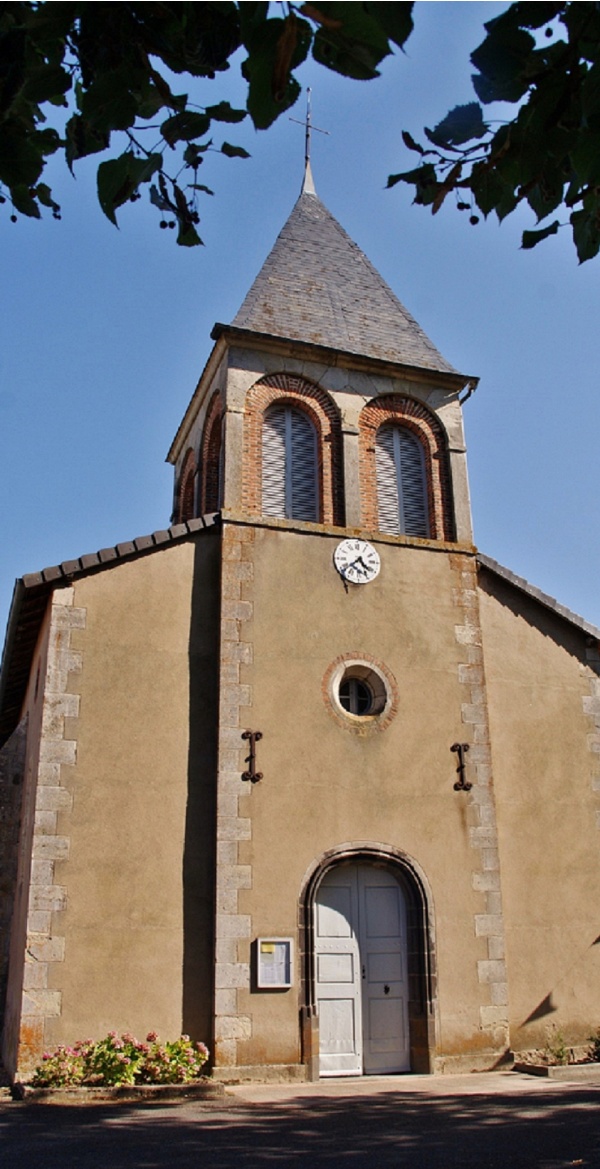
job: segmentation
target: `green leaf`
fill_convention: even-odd
[[[198,184],[194,183],[190,185],[191,189],[201,191],[207,194],[213,196],[215,192],[207,186],[203,184]]]
[[[530,249],[536,246],[542,240],[557,233],[560,226],[559,220],[555,220],[552,224],[540,230],[524,231],[522,235],[522,249]]]
[[[52,197],[51,189],[46,183],[38,183],[34,190],[36,198],[42,205],[52,209],[56,212],[60,211],[60,207]]]
[[[558,175],[546,173],[540,176],[540,181],[532,186],[527,192],[526,198],[529,205],[535,213],[539,222],[550,214],[563,202],[564,182]]]
[[[520,100],[527,90],[528,82],[526,75],[526,67],[530,60],[535,49],[535,41],[531,34],[521,29],[500,24],[492,25],[490,21],[490,31],[488,36],[471,56],[471,61],[481,76],[473,75],[472,80],[477,95],[485,104],[497,100],[513,102]]]
[[[210,117],[191,111],[186,110],[167,119],[160,127],[161,133],[167,143],[173,145],[179,141],[189,141],[205,135],[210,128]]]
[[[586,207],[582,210],[574,211],[570,216],[570,220],[573,230],[573,237],[580,263],[595,257],[600,249],[600,235],[598,211],[598,200],[594,199],[595,209]]]
[[[582,196],[581,189],[581,185],[577,179],[573,178],[567,188],[564,199],[565,205],[568,207],[573,207],[578,202],[579,202]]]
[[[412,137],[408,131],[402,131],[402,139],[405,145],[409,149],[422,155],[425,154],[424,148],[417,143]]]
[[[203,242],[196,230],[194,225],[188,222],[180,223],[177,239],[177,244],[186,247],[203,246]]]
[[[160,192],[158,188],[153,184],[150,189],[150,202],[161,210],[166,212],[173,211],[173,206],[170,200]]]
[[[52,128],[49,128],[34,132],[30,139],[39,151],[44,155],[49,155],[55,153],[61,145],[61,140],[56,130]]]
[[[230,123],[239,123],[247,117],[247,111],[234,108],[226,101],[222,101],[216,105],[206,107],[206,115],[212,120]]]
[[[253,28],[252,35],[244,38],[249,55],[242,64],[242,72],[249,85],[247,107],[256,129],[267,129],[279,115],[294,104],[300,94],[300,86],[291,73],[306,57],[311,43],[312,31],[308,22],[295,18],[292,20],[270,19],[261,24],[259,36]]]
[[[532,35],[521,28],[507,26],[499,22],[495,24],[490,23],[489,35],[471,55],[471,62],[483,75],[496,80],[513,80],[519,76],[527,59],[535,49],[535,41]]]
[[[221,147],[221,152],[228,157],[233,158],[231,157],[249,158],[250,154],[243,148],[238,146],[233,145],[224,141]]]
[[[147,90],[144,95],[139,101],[137,113],[140,118],[147,120],[155,117],[166,104],[164,95],[153,85],[149,85]]]
[[[509,8],[498,16],[485,24],[486,30],[490,32],[499,26],[507,28],[517,27],[538,29],[549,23],[564,10],[564,3],[548,2],[544,0],[518,0],[520,2],[511,4]]]
[[[101,163],[98,168],[97,179],[98,198],[103,211],[114,225],[118,226],[115,213],[115,208],[126,202],[142,182],[147,182],[162,165],[162,154],[153,154],[146,158],[138,159],[130,152],[126,152],[117,158]]]
[[[42,65],[36,68],[31,68],[26,71],[24,84],[21,90],[21,97],[31,102],[40,103],[62,97],[71,88],[72,79],[70,74],[60,66]]]
[[[424,163],[419,167],[409,171],[388,176],[387,188],[391,188],[399,182],[404,182],[415,185],[415,195],[414,202],[421,205],[433,204],[441,185],[438,181],[436,169],[432,163]]]
[[[496,169],[483,162],[473,168],[469,185],[474,195],[478,207],[486,217],[491,211],[495,211],[500,221],[516,207],[519,200],[514,183]]]
[[[28,187],[23,185],[14,185],[11,190],[11,196],[15,209],[24,215],[33,218],[41,218],[39,207],[35,199],[32,195]]]
[[[576,146],[571,150],[570,157],[573,169],[582,186],[588,184],[594,186],[600,185],[600,150],[597,130],[589,130],[585,129],[580,132]]]
[[[183,154],[184,162],[188,165],[195,168],[204,162],[202,155],[213,145],[213,140],[209,139],[206,143],[190,143],[186,148]]]
[[[98,132],[108,132],[127,129],[134,124],[137,111],[137,100],[130,90],[130,79],[126,67],[97,74],[89,88],[80,95],[80,111],[87,122]]]
[[[379,14],[372,11],[375,7],[382,9],[400,7],[396,5],[376,5],[361,3],[323,3],[305,6],[303,10],[314,19],[322,18],[323,23],[315,35],[313,47],[313,57],[321,64],[343,75],[359,80],[368,80],[380,75],[376,67],[391,51],[387,35]]]
[[[402,48],[412,31],[414,26],[412,15],[414,3],[374,3],[365,4],[368,13],[376,19],[381,26],[386,36],[400,48]]]
[[[263,2],[246,2],[239,6],[239,13],[242,43],[246,45],[258,34],[259,36],[263,25],[266,24],[268,17],[269,3]]]
[[[213,78],[216,71],[227,70],[229,58],[240,46],[241,10],[254,7],[247,3],[240,5],[230,2],[213,3],[157,4],[110,5],[109,10],[130,8],[134,10],[136,28],[142,28],[139,37],[151,57],[158,58],[174,73]]]
[[[462,163],[458,160],[448,174],[438,186],[432,206],[432,214],[437,214],[443,203],[447,195],[456,188],[456,185],[460,179],[462,172]]]
[[[408,171],[395,174],[388,176],[386,187],[389,189],[401,182],[413,183],[420,182],[423,177],[425,172],[437,182],[436,172],[433,165],[428,163]]]
[[[600,109],[600,61],[597,60],[588,71],[581,84],[581,103],[582,111],[587,123],[592,117],[597,116]]]
[[[473,139],[481,139],[487,132],[488,128],[483,120],[481,107],[475,102],[457,106],[432,130],[426,130],[427,137],[434,145],[444,148],[464,143]]]
[[[67,122],[65,134],[65,157],[71,172],[73,162],[78,159],[104,150],[109,146],[110,136],[109,132],[95,130],[80,114],[74,114]]]
[[[35,184],[43,169],[44,161],[43,140],[40,142],[40,135],[32,134],[28,137],[20,134],[17,126],[13,123],[0,126],[0,181],[11,187],[27,188]]]

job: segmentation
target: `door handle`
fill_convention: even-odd
[[[366,971],[364,963],[362,966],[362,979],[365,980],[366,978]]]

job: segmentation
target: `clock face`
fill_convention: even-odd
[[[380,570],[380,558],[375,548],[366,541],[358,539],[344,539],[337,547],[334,553],[334,565],[344,580],[354,584],[362,584],[370,582],[376,578]]]

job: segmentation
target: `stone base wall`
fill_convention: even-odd
[[[71,632],[85,627],[86,611],[73,605],[73,589],[60,589],[53,595],[39,754],[35,790],[32,855],[27,912],[26,935],[16,1073],[18,1078],[27,1079],[40,1061],[44,1049],[46,1020],[61,1013],[61,992],[51,986],[50,970],[53,964],[64,961],[65,937],[55,932],[55,913],[65,907],[68,890],[55,882],[55,863],[68,858],[70,839],[59,831],[58,814],[70,811],[72,803],[69,781],[76,759],[76,742],[65,735],[65,721],[77,718],[80,698],[69,690],[69,677],[81,671],[81,654],[71,649]]]

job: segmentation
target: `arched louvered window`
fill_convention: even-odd
[[[194,515],[195,485],[195,461],[193,452],[189,449],[184,463],[179,484],[177,513],[177,522],[181,523],[192,519]]]
[[[203,477],[202,488],[202,513],[211,513],[219,510],[222,503],[223,462],[222,421],[220,413],[213,418],[204,443]]]
[[[263,419],[262,436],[262,513],[266,516],[295,519],[315,522],[319,520],[319,504],[317,438],[315,427],[307,414],[284,403],[276,403],[267,410]]]
[[[421,537],[430,537],[424,451],[421,442],[405,427],[385,423],[376,433],[376,462],[379,527],[383,532]]]

